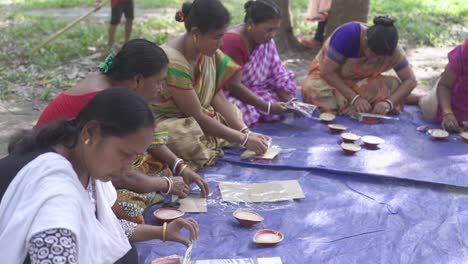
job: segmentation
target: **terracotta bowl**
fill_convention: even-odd
[[[437,140],[441,140],[445,139],[449,137],[449,133],[447,131],[440,129],[434,129],[430,131],[430,135],[435,139]]]
[[[353,143],[341,143],[341,145],[340,145],[345,152],[345,153],[349,155],[353,155],[354,154],[362,149],[361,146],[358,145]]]
[[[355,141],[360,139],[360,136],[357,135],[353,133],[347,132],[345,133],[343,133],[340,135],[342,139],[343,139],[345,143],[353,143]]]
[[[326,122],[327,123],[333,121],[336,117],[337,116],[331,113],[321,113],[319,117],[322,122]]]
[[[460,133],[460,135],[465,142],[468,143],[468,132],[464,132]]]
[[[346,130],[347,128],[344,126],[340,124],[329,124],[328,126],[331,132],[335,134],[340,133]]]
[[[241,226],[250,227],[264,220],[262,216],[255,212],[250,210],[239,209],[233,212],[234,219],[235,217]]]
[[[361,137],[361,140],[367,147],[372,148],[376,148],[379,144],[383,144],[385,141],[385,140],[379,137],[373,136],[365,136]]]
[[[178,209],[174,208],[159,208],[153,213],[156,218],[157,219],[161,222],[163,223],[166,222],[168,223],[184,215],[185,213],[182,211]]]
[[[256,232],[253,238],[253,242],[259,245],[266,246],[272,246],[277,244],[282,241],[283,241],[284,237],[284,236],[281,232],[271,229],[264,229],[257,232]]]

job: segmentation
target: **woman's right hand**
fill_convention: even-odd
[[[285,113],[292,111],[286,107],[284,102],[272,102],[271,105],[270,114],[277,114],[277,115]]]
[[[444,116],[442,122],[442,127],[446,130],[452,131],[455,132],[460,132],[461,130],[461,129],[457,120],[454,114],[448,114]]]
[[[365,99],[361,97],[358,97],[355,101],[353,105],[352,105],[355,109],[358,112],[362,113],[366,113],[370,112],[372,108],[369,102]]]
[[[257,155],[261,155],[267,152],[269,139],[267,136],[257,133],[250,133],[246,144],[246,148],[252,151],[254,151]]]
[[[175,176],[177,177],[171,177],[173,184],[171,192],[171,194],[178,196],[181,198],[184,198],[188,196],[190,192],[190,188],[189,187],[184,181],[183,177],[179,176]]]
[[[199,230],[197,222],[192,218],[179,218],[174,220],[167,224],[166,235],[166,240],[178,242],[183,244],[187,246],[187,247],[191,245],[191,240],[197,240],[199,236]],[[182,236],[179,231],[183,228],[187,229],[190,233],[190,240]]]

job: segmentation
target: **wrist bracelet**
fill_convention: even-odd
[[[454,114],[452,110],[445,110],[447,111],[443,111],[443,117],[447,116],[448,115],[453,115]]]
[[[355,101],[361,96],[358,94],[356,94],[353,98],[350,104],[350,105],[354,105]]]
[[[267,114],[270,114],[271,108],[271,102],[268,102],[268,107]]]
[[[162,238],[163,242],[166,242],[166,236],[167,226],[167,222],[165,222],[163,223],[163,227]]]
[[[182,175],[183,171],[188,167],[188,164],[184,164],[180,171],[179,170],[179,175]]]
[[[249,128],[250,127],[246,126],[240,130],[241,133],[245,133],[246,131],[249,132]]]
[[[387,98],[388,99],[383,100],[386,102],[390,105],[390,111],[394,109],[394,105],[392,101]]]
[[[172,190],[173,184],[172,179],[168,178],[170,177],[164,176],[163,178],[167,181],[169,186],[167,192],[162,192],[161,190],[161,193],[166,195],[170,193]]]
[[[243,147],[245,147],[248,141],[250,133],[247,133],[246,132],[244,142],[240,145]]]
[[[174,164],[172,168],[172,172],[175,174],[177,174],[176,170],[178,165],[179,165],[180,162],[183,162],[183,159],[177,158],[174,163]]]

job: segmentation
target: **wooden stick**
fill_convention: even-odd
[[[100,4],[90,11],[75,20],[62,29],[58,31],[52,35],[44,41],[38,46],[32,50],[31,55],[35,53],[42,48],[48,44],[56,39],[64,33],[70,29],[89,16],[97,11],[109,1],[110,0],[103,0]]]

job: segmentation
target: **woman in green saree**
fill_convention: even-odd
[[[222,38],[227,29],[230,19],[230,14],[218,0],[196,0],[192,3],[185,3],[180,11],[176,15],[176,20],[185,24],[187,32],[166,44],[163,48],[169,58],[169,67],[166,82],[161,91],[160,101],[152,104],[157,124],[156,131],[169,131],[167,145],[176,155],[190,162],[190,167],[195,169],[212,165],[223,152],[222,147],[241,145],[260,154],[265,153],[268,147],[268,137],[257,133],[250,132],[243,121],[241,112],[225,98],[222,88],[236,82],[240,82],[240,73],[241,68],[219,50],[222,44]]]

